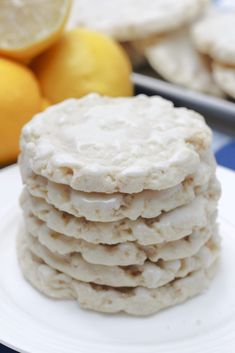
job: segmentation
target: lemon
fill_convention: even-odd
[[[51,104],[47,98],[43,97],[41,101],[41,110],[43,111],[44,110],[51,105]]]
[[[19,150],[19,137],[22,126],[36,113],[41,110],[42,99],[39,86],[32,72],[27,68],[19,64],[6,59],[0,58],[0,139],[0,164],[4,164],[16,160]]]
[[[24,62],[40,53],[47,48],[58,39],[62,32],[66,22],[69,13],[71,2],[70,0],[2,0],[0,4],[0,53],[11,58],[23,60]]]
[[[56,103],[70,97],[80,97],[92,92],[97,92],[104,95],[113,96],[130,96],[133,92],[133,86],[130,78],[131,70],[131,65],[129,59],[123,49],[116,42],[102,34],[85,29],[74,29],[64,33],[60,40],[47,51],[38,57],[33,64],[33,68],[40,84],[43,95],[53,103]]]

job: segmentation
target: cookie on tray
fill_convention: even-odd
[[[214,13],[207,16],[201,20],[192,27],[192,37],[197,48],[201,53],[209,55],[212,59],[226,65],[235,65],[235,11],[231,11],[225,12]]]
[[[156,72],[165,79],[171,82],[193,90],[219,96],[223,95],[222,91],[217,86],[212,76],[210,60],[199,53],[192,42],[188,27],[180,30],[169,33],[157,40],[145,49],[145,55],[149,63]]]
[[[233,66],[226,66],[219,63],[214,62],[212,68],[213,76],[215,81],[222,91],[230,97],[234,99],[235,99],[235,65]]]
[[[146,0],[120,0],[116,1],[102,0],[75,0],[73,6],[69,22],[67,27],[87,27],[104,33],[114,38],[119,41],[128,41],[136,39],[144,38],[152,34],[161,33],[178,28],[185,24],[190,22],[200,14],[209,2],[208,0],[151,0],[146,4]]]

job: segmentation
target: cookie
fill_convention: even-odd
[[[66,274],[79,281],[88,282],[115,287],[131,287],[142,286],[148,288],[157,288],[171,281],[176,278],[184,277],[191,272],[197,270],[207,267],[219,252],[219,246],[215,238],[211,236],[207,243],[201,247],[199,251],[193,256],[178,260],[153,262],[149,261],[145,261],[143,265],[119,266],[110,266],[91,264],[85,261],[79,253],[74,253],[65,255],[61,255],[57,253],[53,253],[44,246],[34,237],[30,233],[26,233],[27,241],[30,250],[35,255],[40,258],[51,267]],[[216,237],[216,230],[214,234]]]
[[[78,301],[80,307],[107,313],[124,312],[134,315],[147,315],[152,314],[160,310],[180,303],[202,292],[207,288],[215,274],[217,269],[217,260],[211,261],[211,265],[206,268],[191,273],[186,277],[174,280],[164,286],[154,289],[149,289],[141,287],[133,288],[115,288],[87,283],[72,279],[71,277],[50,267],[41,259],[33,254],[29,249],[26,242],[20,236],[17,248],[19,262],[21,269],[26,279],[36,288],[41,292],[50,297],[60,299],[72,299]]]
[[[52,181],[68,185],[75,189],[86,192],[120,193],[138,193],[145,189],[160,190],[178,185],[189,175],[197,171],[200,163],[200,154],[208,150],[211,144],[211,132],[201,115],[185,108],[174,108],[172,103],[159,97],[149,97],[142,95],[129,98],[114,98],[102,97],[96,94],[92,94],[80,99],[70,99],[49,108],[45,111],[36,115],[23,129],[21,140],[21,148],[32,170],[37,174],[45,177]]]
[[[235,12],[230,11],[228,12],[221,12],[207,16],[192,27],[192,37],[195,44],[197,48],[201,53],[209,55],[212,59],[219,62],[223,64],[231,65],[235,65],[235,45],[234,47],[235,39]]]
[[[81,239],[77,239],[63,235],[48,228],[46,224],[34,216],[30,212],[24,214],[25,224],[28,232],[36,238],[43,245],[53,253],[57,253],[61,255],[65,255],[79,252],[84,260],[90,263],[111,266],[143,265],[146,260],[154,262],[161,260],[175,260],[195,255],[203,245],[207,242],[211,235],[211,232],[214,227],[214,217],[209,218],[207,226],[205,227],[194,231],[185,238],[176,241],[164,243],[160,245],[142,246],[134,242],[127,242],[115,245],[99,244],[93,244]]]
[[[212,77],[211,70],[211,65],[210,60],[199,54],[191,40],[189,30],[187,28],[167,34],[153,43],[145,49],[145,54],[149,63],[156,72],[162,77],[170,82],[174,83],[193,90],[214,95],[221,96],[223,95],[221,90],[216,85]]]
[[[134,222],[126,218],[120,221],[112,222],[90,222],[82,218],[77,218],[65,212],[61,212],[51,205],[50,205],[43,199],[33,197],[25,189],[21,197],[21,205],[25,213],[31,213],[42,221],[46,223],[49,228],[56,232],[92,243],[97,244],[108,244],[112,245],[129,241],[135,241],[141,245],[146,245],[159,244],[180,239],[190,234],[196,229],[205,227],[208,223],[215,210],[215,206],[220,194],[220,186],[217,180],[213,178],[210,189],[215,191],[208,193],[209,203],[206,197],[200,196],[195,197],[192,202],[178,208],[162,215],[156,218],[149,219],[139,218]]]
[[[112,194],[96,193],[87,193],[72,189],[70,186],[65,185],[52,182],[45,178],[37,175],[31,171],[26,173],[23,165],[21,168],[23,179],[29,192],[35,197],[44,198],[47,202],[60,210],[71,214],[77,217],[83,217],[90,221],[109,222],[128,218],[135,221],[138,217],[151,218],[156,217],[162,213],[183,205],[193,200],[196,194],[206,191],[209,182],[214,172],[214,158],[211,154],[211,164],[201,163],[197,174],[188,177],[180,184],[164,190],[145,190],[139,193],[133,194],[116,193]]]
[[[222,91],[230,97],[234,99],[235,99],[235,64],[234,67],[230,66],[231,67],[227,66],[214,62],[212,67],[213,71],[213,76],[215,81]]]
[[[143,38],[153,34],[160,33],[181,27],[183,24],[191,22],[197,16],[201,13],[209,1],[205,0],[153,0],[146,5],[146,0],[121,0],[111,2],[107,0],[101,0],[98,2],[95,0],[76,0],[74,2],[68,26],[69,28],[78,27],[87,27],[108,35],[120,41],[126,41]]]

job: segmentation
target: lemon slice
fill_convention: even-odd
[[[16,59],[26,60],[32,58],[43,51],[57,40],[61,34],[65,25],[69,13],[71,2],[71,0],[4,0],[0,0],[0,53]]]

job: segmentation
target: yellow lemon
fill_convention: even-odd
[[[130,96],[133,92],[133,87],[130,76],[131,74],[131,65],[129,59],[123,49],[114,41],[110,38],[101,34],[85,29],[74,29],[71,31],[64,33],[59,41],[35,60],[32,66],[40,84],[43,95],[49,99],[52,103],[57,103],[67,98],[74,97],[78,98],[92,92],[97,92],[104,95],[113,96]]]
[[[21,128],[33,115],[41,110],[42,99],[40,93],[40,88],[32,72],[27,68],[19,64],[6,59],[0,58],[0,136],[0,164],[4,164],[16,160],[19,150],[19,137]]]
[[[51,105],[51,104],[47,98],[43,97],[41,101],[41,110],[43,111],[48,107]]]
[[[11,58],[23,60],[24,62],[40,53],[47,48],[58,39],[62,32],[66,22],[69,13],[71,2],[70,0],[8,0],[9,1],[2,0],[0,4],[0,53]]]

